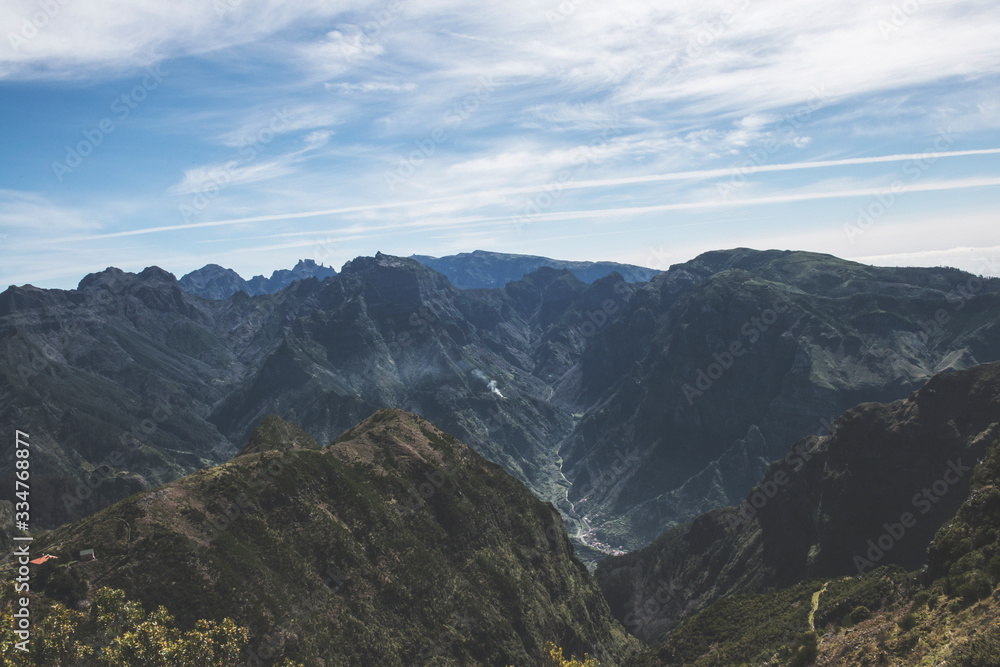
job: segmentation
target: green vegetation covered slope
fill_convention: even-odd
[[[778,591],[726,597],[679,625],[660,646],[628,663],[635,666],[692,665],[696,666],[765,665],[800,667],[812,664],[824,666],[852,665],[994,667],[1000,663],[1000,438],[996,439],[975,469],[970,491],[958,511],[937,533],[927,552],[928,566],[910,573],[897,566],[880,567],[861,576],[806,581]]]
[[[613,619],[597,587],[573,552],[556,510],[533,497],[521,483],[421,417],[396,410],[381,410],[321,450],[297,428],[271,416],[263,421],[242,454],[228,462],[131,497],[86,519],[60,528],[36,540],[34,549],[71,557],[81,549],[96,548],[98,560],[73,564],[71,570],[93,591],[98,586],[118,587],[150,609],[163,604],[184,629],[199,619],[220,620],[227,616],[250,631],[249,651],[262,658],[287,657],[309,665],[538,664],[548,641],[572,653],[615,659],[634,642]],[[125,523],[130,523],[132,535],[128,554]]]

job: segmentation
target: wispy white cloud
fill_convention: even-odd
[[[39,193],[0,189],[0,230],[22,233],[26,230],[44,229],[46,234],[78,232],[100,228],[100,220],[81,210],[51,202]]]
[[[391,93],[410,92],[417,89],[417,84],[413,82],[402,83],[398,83],[374,81],[368,81],[360,83],[348,83],[344,82],[334,83],[325,83],[324,87],[329,90],[350,94]]]
[[[43,6],[32,0],[9,0],[0,5],[0,31],[10,43],[0,50],[0,78],[76,78],[85,72],[111,74],[148,65],[163,59],[192,54],[205,54],[225,48],[254,42],[294,25],[373,7],[376,3],[363,0],[302,0],[291,5],[277,0],[175,0],[167,4],[150,0],[89,0],[85,2],[58,0]]]
[[[597,219],[609,219],[613,217],[671,211],[757,206],[840,198],[873,197],[887,192],[888,188],[884,186],[839,190],[821,190],[779,194],[749,198],[733,199],[708,198],[696,201],[605,209],[590,209],[536,214],[532,216],[532,220],[566,220],[586,218]],[[926,181],[900,185],[895,193],[948,191],[1000,186],[1000,177],[987,177],[938,181]]]
[[[269,180],[291,173],[292,169],[291,161],[282,160],[242,165],[236,160],[231,160],[226,163],[202,166],[186,170],[182,179],[167,190],[167,194],[177,196],[216,190],[220,188]]]
[[[977,275],[1000,276],[1000,245],[983,247],[959,247],[931,250],[905,252],[855,257],[855,261],[882,266],[948,266],[961,268]]]
[[[388,201],[315,210],[240,217],[231,219],[133,229],[125,231],[72,237],[63,240],[79,241],[142,235],[182,230],[282,220],[299,219],[389,209],[411,209],[449,201],[471,201],[476,206],[501,197],[544,192],[550,185],[533,185],[522,187],[501,188],[490,192],[466,193],[444,197],[401,201]],[[599,188],[679,180],[702,180],[742,174],[836,167],[976,155],[1000,154],[1000,149],[976,149],[961,151],[903,154],[834,160],[702,170],[617,178],[571,181],[561,186],[566,189]],[[781,194],[751,199],[722,199],[713,197],[697,201],[646,206],[545,213],[537,214],[536,219],[565,219],[659,211],[742,206],[874,195],[884,191],[884,185],[837,190],[832,189]],[[996,176],[938,181],[928,181],[906,184],[900,192],[939,191],[995,186],[1000,183]],[[212,182],[213,169],[223,169],[217,165],[186,172],[185,178],[171,189],[172,194],[196,192]],[[482,220],[480,217],[469,217],[468,221]],[[490,219],[509,219],[509,215]]]
[[[230,118],[230,128],[216,137],[216,141],[223,145],[237,148],[270,143],[277,136],[300,131],[334,127],[338,122],[337,110],[328,106],[313,104],[297,104],[299,105],[262,106],[243,112],[234,127]]]
[[[217,191],[221,188],[270,180],[293,173],[296,165],[305,159],[306,154],[321,148],[327,144],[333,132],[325,130],[317,130],[305,135],[303,147],[286,153],[268,161],[260,162],[255,161],[259,150],[263,150],[258,138],[242,145],[237,156],[225,162],[195,167],[185,170],[183,179],[166,190],[168,195],[177,196],[210,191]]]
[[[171,78],[60,190],[39,175],[20,187],[44,201],[0,201],[0,223],[10,227],[65,217],[36,238],[41,249],[65,242],[140,244],[154,234],[203,241],[202,229],[230,239],[263,232],[297,241],[314,227],[339,230],[346,244],[365,242],[393,228],[446,236],[450,242],[523,244],[536,240],[584,238],[611,217],[630,222],[622,238],[653,236],[638,223],[657,213],[683,210],[684,224],[708,226],[740,210],[824,211],[828,201],[866,195],[898,175],[897,164],[922,158],[936,131],[950,127],[957,138],[930,173],[907,190],[985,198],[994,181],[1000,111],[995,91],[1000,71],[1000,6],[993,0],[922,2],[902,20],[892,18],[892,4],[819,0],[677,0],[666,5],[628,0],[612,3],[517,0],[493,5],[457,0],[301,0],[178,0],[167,5],[149,0],[72,0],[17,49],[0,43],[0,77],[17,100],[33,103],[32,85],[85,98],[84,90],[120,77],[130,88],[137,69],[162,60]],[[549,191],[556,180],[559,194],[531,219],[553,223],[553,231],[509,237],[498,230]],[[18,32],[39,5],[33,0],[12,0],[0,6],[0,36]],[[233,186],[212,200],[212,221],[206,208],[177,225],[177,197],[204,194],[221,183]],[[81,106],[57,113],[48,129],[94,127],[91,117],[80,122]],[[756,176],[727,203],[718,198],[713,180]],[[388,189],[385,176],[403,166],[408,175],[398,189]],[[75,128],[50,144],[61,146],[82,139]],[[116,201],[143,198],[146,205],[126,212]],[[628,254],[609,243],[593,243],[595,251]],[[143,180],[116,175],[115,169],[143,174]],[[971,244],[939,240],[942,249]],[[39,151],[53,150],[39,137]]]
[[[348,71],[354,66],[371,60],[385,53],[384,46],[376,39],[368,35],[358,26],[351,26],[328,32],[323,40],[301,46],[299,52],[306,65],[326,76],[337,76]]]

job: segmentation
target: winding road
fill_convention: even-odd
[[[590,526],[585,517],[581,517],[574,504],[569,498],[569,493],[572,483],[564,474],[562,470],[563,461],[560,457],[559,462],[558,474],[569,486],[565,487],[565,493],[562,499],[570,508],[570,512],[564,512],[565,516],[573,520],[577,526],[577,532],[573,537],[583,545],[590,549],[610,555],[613,553],[602,547],[597,546],[588,542],[584,537],[584,533],[590,531]],[[557,507],[560,503],[556,503]]]

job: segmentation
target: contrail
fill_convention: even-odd
[[[1000,154],[1000,148],[956,151],[897,154],[893,155],[793,163],[687,171],[609,179],[595,179],[583,181],[571,181],[561,184],[561,189],[583,189],[679,180],[709,179],[740,174],[746,175],[754,173],[788,171],[923,159],[934,159],[978,155]],[[377,203],[300,212],[272,214],[186,224],[153,227],[101,234],[76,236],[55,240],[59,242],[72,241],[85,241],[211,227],[280,220],[290,220],[336,214],[415,206],[474,198],[527,194],[545,191],[552,186],[546,185],[506,188],[456,195],[399,202]],[[829,194],[809,197],[791,195],[792,199],[775,198],[774,201],[797,201],[805,199],[850,195]],[[664,210],[702,207],[694,204],[665,205]],[[703,205],[729,205],[735,202]],[[741,200],[752,204],[757,200]],[[645,207],[656,211],[661,207]]]
[[[690,210],[714,208],[742,207],[823,199],[874,196],[886,193],[888,187],[829,191],[809,192],[742,199],[715,199],[702,201],[607,209],[585,209],[570,211],[532,214],[529,218],[532,222],[548,220],[558,221],[603,216],[616,216],[678,210]],[[436,229],[447,229],[460,224],[466,229],[477,227],[499,227],[511,224],[520,218],[519,214],[508,214],[501,216],[465,217],[442,220],[426,219],[367,228],[365,233],[351,235],[343,238],[347,240],[355,240],[378,237],[377,232],[386,229],[398,230],[408,228],[427,230]],[[994,178],[979,178],[907,184],[894,193],[920,192],[954,190],[1000,185],[1000,177]],[[271,251],[277,249],[316,246],[316,239],[306,241],[272,245],[254,246],[246,250]],[[313,236],[324,232],[320,229],[309,232],[297,232],[256,238],[269,238],[289,236]],[[339,230],[328,230],[324,233],[335,233]]]
[[[877,188],[863,188],[848,190],[809,192],[768,196],[748,199],[716,200],[606,209],[590,209],[564,212],[542,213],[529,216],[530,220],[560,220],[603,215],[623,215],[664,211],[747,206],[794,202],[819,199],[873,196],[885,193],[890,189],[886,186]],[[896,195],[908,192],[921,192],[951,190],[1000,185],[1000,177],[995,178],[974,178],[912,184],[907,184],[893,191]],[[505,217],[512,220],[519,216],[512,216]]]

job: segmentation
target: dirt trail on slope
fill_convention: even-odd
[[[830,583],[826,582],[822,588],[814,593],[812,597],[812,603],[811,610],[808,617],[810,629],[815,632],[814,617],[819,605],[820,597]]]

